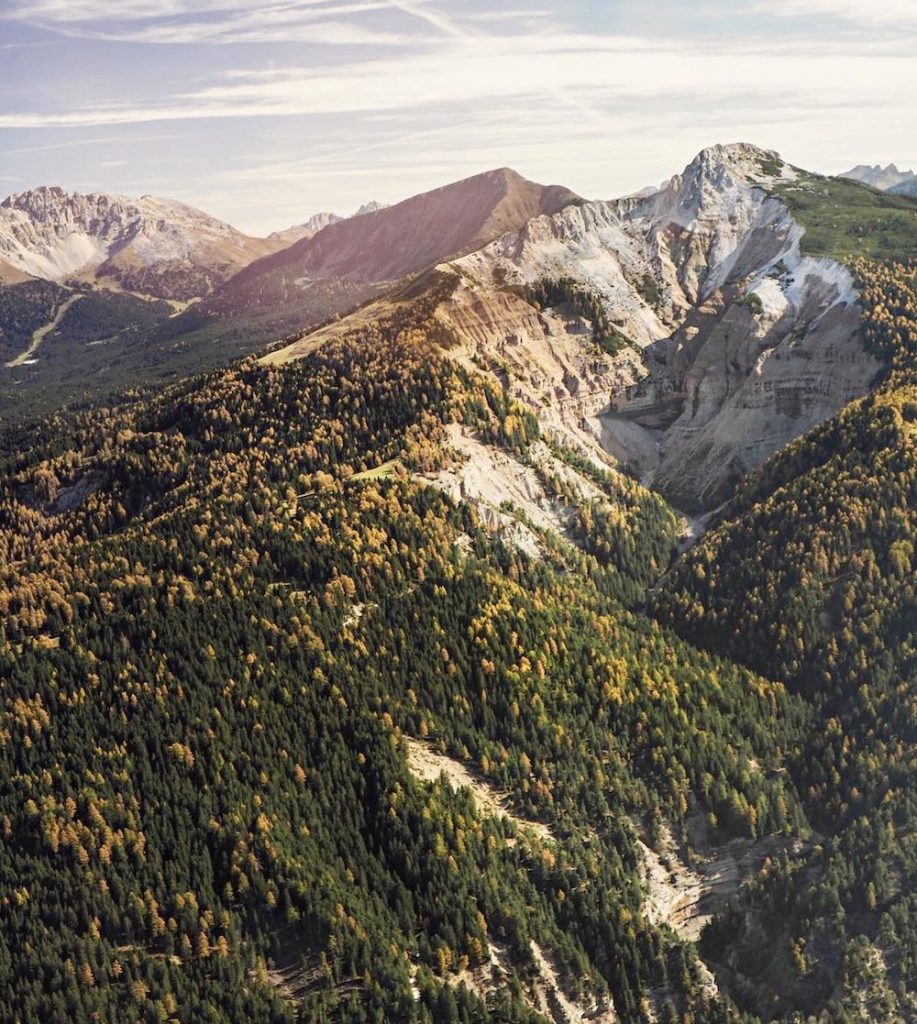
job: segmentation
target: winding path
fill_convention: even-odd
[[[31,359],[42,343],[46,336],[58,327],[65,314],[73,304],[83,298],[83,293],[76,293],[67,298],[57,310],[52,321],[34,331],[28,348],[6,364],[7,368],[14,368],[22,365]]]

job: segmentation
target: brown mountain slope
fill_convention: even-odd
[[[341,278],[363,283],[392,281],[477,249],[507,232],[519,230],[528,220],[541,214],[552,214],[581,199],[562,186],[545,186],[529,181],[511,169],[503,168],[474,176],[411,198],[393,206],[328,226],[311,239],[304,239],[285,250],[259,260],[235,275],[228,288],[248,285],[257,279],[279,273],[312,279]]]

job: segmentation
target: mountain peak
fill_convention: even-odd
[[[748,175],[758,178],[764,172],[778,177],[786,163],[777,151],[765,149],[750,143],[739,142],[726,144],[716,144],[702,149],[688,166],[687,170],[691,168],[705,169],[723,167],[744,176]]]
[[[271,232],[267,237],[268,241],[288,246],[304,238],[310,238],[325,228],[344,219],[338,214],[328,211],[324,211],[312,215],[304,222],[282,229]]]
[[[659,216],[681,223],[687,223],[706,211],[721,210],[736,204],[740,193],[761,185],[763,179],[785,177],[793,173],[777,151],[763,149],[750,143],[715,144],[701,150],[680,174],[676,174],[656,196],[649,195],[646,202],[652,202]]]
[[[887,191],[917,179],[917,175],[911,170],[903,171],[899,170],[894,162],[883,167],[878,163],[874,165],[860,164],[837,176],[840,177],[861,182],[883,191]]]
[[[118,193],[72,191],[56,185],[40,185],[6,197],[0,205],[0,209],[19,211],[35,218],[62,217],[79,224],[99,215],[100,211],[109,211],[123,222],[144,220],[152,217],[179,216],[222,223],[198,210],[176,200],[158,198],[150,195],[134,198]]]
[[[296,279],[337,277],[360,282],[393,281],[477,249],[507,232],[517,231],[531,219],[542,214],[552,214],[582,199],[563,186],[544,186],[528,180],[514,170],[503,167],[484,172],[343,221],[333,224],[311,239],[302,239],[282,252],[259,261],[236,277],[238,284],[268,274],[296,268]]]
[[[103,277],[118,281],[125,289],[169,297],[189,298],[204,293],[235,270],[271,249],[265,242],[245,236],[230,225],[178,201],[145,196],[139,199],[105,192],[83,193],[45,184],[7,197],[0,206],[0,260],[4,279],[18,275],[59,282],[78,277],[88,281]]]
[[[17,193],[13,193],[7,196],[0,205],[5,208],[9,208],[40,199],[47,200],[58,200],[71,197],[77,197],[80,193],[69,193],[59,186],[40,185]]]
[[[383,203],[373,200],[371,200],[361,205],[354,214],[355,217],[364,216],[371,213],[375,213],[381,210],[388,208],[388,204]]]
[[[479,177],[494,177],[514,181],[526,181],[523,175],[514,169],[508,166],[502,166],[482,173]]]

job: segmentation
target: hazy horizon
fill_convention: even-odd
[[[609,198],[659,184],[709,144],[744,141],[779,151],[789,162],[823,173],[837,173],[859,163],[917,165],[913,139],[900,126],[914,121],[913,62],[917,9],[901,0],[874,10],[852,0],[749,0],[738,5],[714,0],[691,12],[675,2],[605,4],[583,0],[562,6],[473,0],[302,0],[292,3],[234,0],[40,0],[0,2],[3,102],[0,108],[0,193],[6,195],[44,184],[75,190],[147,194],[182,200],[256,235],[283,228],[324,210],[347,215],[369,199],[389,203],[495,167],[508,166],[544,184],[562,184],[589,198]]]

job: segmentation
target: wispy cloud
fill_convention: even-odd
[[[441,20],[436,14],[426,15],[425,0],[403,4],[394,0],[253,0],[220,0],[211,4],[201,0],[155,4],[118,0],[110,4],[88,0],[42,0],[38,3],[15,4],[5,16],[74,37],[110,42],[177,45],[261,43],[302,43],[338,46],[403,46],[420,42],[420,34],[379,29],[353,19],[357,17],[394,8],[439,25]]]
[[[59,24],[101,21],[116,22],[148,20],[194,14],[223,14],[236,10],[247,10],[251,5],[242,0],[12,0],[8,5],[8,16],[28,20]],[[299,0],[299,6],[314,6],[326,4],[328,0]]]
[[[769,104],[781,90],[804,100],[856,99],[863,104],[886,97],[892,89],[910,90],[914,64],[909,54],[859,48],[855,75],[851,72],[851,53],[835,47],[809,48],[804,59],[787,46],[683,46],[676,42],[554,32],[517,38],[491,37],[483,48],[475,38],[451,37],[448,42],[399,58],[368,60],[312,68],[295,66],[257,70],[242,68],[223,74],[212,84],[151,102],[131,102],[43,112],[9,112],[0,114],[0,127],[12,128],[116,125],[151,122],[244,117],[273,117],[409,110],[542,97],[570,97],[591,107],[623,98],[633,100],[661,95],[706,97],[712,104],[735,92],[737,83]]]
[[[10,147],[4,148],[4,155],[8,157],[70,149],[116,145],[120,146],[159,142],[175,140],[181,136],[169,133],[150,135],[114,135],[71,138],[64,141],[30,146]]]
[[[422,0],[389,0],[390,6],[414,17],[427,22],[447,36],[466,39],[473,37],[473,33],[464,28],[460,23],[434,6],[425,4]]]
[[[281,226],[323,208],[350,209],[369,197],[390,201],[489,166],[512,164],[542,180],[561,181],[586,194],[606,196],[646,185],[683,165],[704,144],[742,139],[774,146],[803,165],[829,170],[865,160],[915,160],[899,127],[914,120],[913,33],[917,20],[915,0],[888,0],[880,8],[853,0],[708,0],[694,18],[679,18],[677,0],[618,0],[613,4],[549,4],[539,0],[86,0],[0,0],[0,32],[15,45],[57,43],[26,60],[13,52],[0,63],[0,170],[29,178],[177,195],[255,230]],[[145,140],[142,160],[133,158],[131,147]],[[66,46],[68,61],[49,59]]]
[[[767,0],[767,2],[754,5],[757,10],[784,17],[803,18],[839,19],[849,23],[862,26],[902,28],[917,28],[917,4],[912,0]]]

